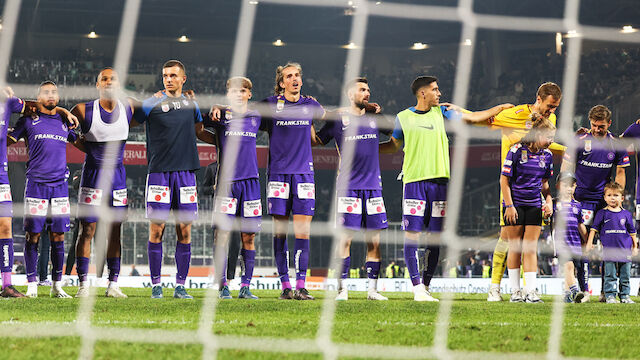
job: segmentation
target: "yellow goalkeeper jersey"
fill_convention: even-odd
[[[519,142],[528,133],[532,126],[530,118],[531,112],[531,105],[527,104],[523,104],[502,111],[492,119],[489,123],[490,128],[495,129],[501,129],[502,133],[501,144],[501,166],[504,161],[508,152],[513,145]],[[564,152],[567,147],[553,142],[549,147],[550,150],[556,152]],[[555,114],[551,114],[548,119],[555,125],[556,123],[556,118]]]

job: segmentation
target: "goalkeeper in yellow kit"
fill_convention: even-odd
[[[547,117],[555,126],[556,120],[555,111],[560,103],[562,95],[560,87],[554,83],[549,82],[541,84],[536,94],[536,100],[534,104],[523,104],[502,111],[487,123],[491,129],[498,129],[502,130],[501,145],[501,164],[503,163],[510,148],[517,143],[528,133],[532,126],[530,118],[531,113],[535,112]],[[504,230],[504,218],[501,193],[500,198],[500,235],[493,254],[491,285],[487,301],[502,301],[500,293],[500,285],[505,269],[508,244]],[[549,148],[553,153],[563,153],[566,147],[553,142]]]

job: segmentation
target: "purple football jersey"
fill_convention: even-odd
[[[555,241],[559,242],[563,241],[570,250],[572,254],[578,255],[582,255],[581,242],[581,237],[578,229],[580,224],[583,223],[581,212],[581,207],[580,203],[573,199],[569,202],[554,201],[554,211],[552,220],[553,234]],[[561,213],[563,214],[566,224],[566,230],[561,228],[557,228],[557,222]]]
[[[616,166],[629,166],[629,158],[626,150],[620,149],[620,144],[612,134],[608,133],[603,140],[595,137],[589,133],[582,136],[577,139],[578,146],[575,159],[572,158],[573,153],[570,151],[565,152],[565,159],[575,163],[575,171],[577,186],[574,197],[580,201],[587,200],[595,201],[603,199],[605,184],[612,181],[612,172]]]
[[[105,153],[107,142],[99,142],[85,141],[84,145],[86,153],[85,162],[90,168],[100,168],[102,165],[105,158]],[[93,117],[93,100],[85,104],[85,118],[81,125],[81,130],[84,135],[90,130]],[[107,124],[111,124],[119,118],[120,114],[120,107],[116,105],[111,113],[107,111],[98,104],[100,111],[100,116],[103,122]],[[117,152],[115,165],[123,164],[124,158],[124,152],[126,141],[121,141]],[[130,123],[133,113],[128,101],[124,100],[123,103],[125,108],[127,120]]]
[[[510,178],[509,182],[511,190],[511,194],[514,206],[527,206],[542,207],[541,191],[542,187],[542,180],[550,178],[553,174],[553,159],[551,151],[547,149],[540,150],[536,153],[532,153],[525,144],[515,144],[507,154],[502,169],[502,174]]]
[[[54,184],[67,181],[69,174],[66,158],[66,147],[67,141],[76,141],[76,135],[74,131],[69,129],[65,122],[60,115],[50,115],[39,113],[36,119],[30,117],[23,117],[19,119],[14,129],[9,135],[16,140],[24,138],[27,145],[29,158],[27,165],[26,177],[31,181]]]
[[[313,120],[321,119],[324,114],[324,110],[318,102],[310,98],[302,96],[297,102],[290,102],[282,95],[268,97],[264,100],[269,106],[270,110],[268,114],[263,114],[263,124],[260,128],[269,132],[269,163],[268,168],[269,174],[313,174],[313,161],[311,149],[311,126],[313,126]]]
[[[8,167],[7,148],[6,140],[8,127],[12,113],[21,113],[24,109],[24,103],[21,99],[14,97],[7,99],[4,103],[0,103],[0,162],[2,166],[0,168],[0,176],[7,176]]]
[[[350,114],[342,114],[342,121],[328,121],[324,127],[318,132],[318,136],[325,145],[332,139],[336,139],[336,145],[341,157],[337,180],[337,190],[382,190],[379,162],[379,141],[378,137],[379,131],[374,117],[366,114],[361,116]],[[345,158],[342,154],[344,145],[350,142],[354,146],[352,159]]]
[[[261,122],[261,115],[256,111],[250,110],[243,114],[235,113],[230,109],[222,109],[222,119],[219,121],[213,121],[205,120],[205,126],[210,126],[215,129],[219,155],[218,183],[254,178],[258,178],[258,169],[256,143],[256,138]],[[234,154],[228,151],[234,151]],[[230,161],[235,158],[234,162]]]
[[[640,166],[637,165],[640,164],[640,147],[638,143],[634,144],[635,149],[636,167],[636,203],[640,205],[640,194],[638,190],[640,187]],[[629,126],[624,132],[621,136],[625,138],[629,138],[633,139],[640,140],[640,125],[634,123]]]
[[[600,238],[603,248],[603,260],[607,261],[630,262],[633,242],[630,234],[635,234],[636,232],[633,222],[632,215],[630,212],[624,209],[618,212],[614,212],[606,208],[597,212],[592,227],[600,233]]]

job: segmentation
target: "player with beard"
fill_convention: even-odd
[[[53,268],[52,274],[53,282],[50,296],[60,298],[71,298],[63,291],[61,279],[64,260],[64,233],[70,229],[70,211],[67,182],[69,171],[66,162],[66,142],[76,140],[76,135],[67,125],[65,120],[55,112],[59,97],[57,86],[52,81],[45,81],[40,85],[37,98],[38,108],[37,115],[22,117],[7,137],[9,146],[23,137],[27,145],[29,157],[27,164],[25,192],[25,211],[24,228],[26,232],[25,261],[28,283],[27,297],[37,297],[36,269],[38,254],[38,241],[46,223],[50,224],[51,256]]]
[[[363,230],[367,246],[366,265],[368,280],[368,300],[389,300],[377,291],[377,281],[381,265],[380,240],[380,231],[388,227],[386,211],[382,195],[382,187],[379,164],[379,142],[378,138],[379,132],[375,115],[366,112],[371,92],[366,78],[357,78],[347,83],[346,92],[350,102],[349,108],[335,114],[336,118],[329,121],[318,133],[318,137],[323,145],[335,138],[338,153],[342,154],[346,146],[352,146],[352,156],[341,157],[337,180],[337,222],[345,228],[339,249],[342,260],[342,269],[337,300],[348,300],[348,291],[344,283],[349,274],[350,264],[350,246],[356,232]]]

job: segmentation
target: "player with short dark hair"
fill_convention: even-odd
[[[40,85],[37,98],[38,110],[36,115],[21,118],[8,136],[8,144],[12,144],[24,137],[28,149],[29,159],[26,172],[24,228],[26,232],[25,261],[28,283],[27,297],[37,297],[36,269],[38,254],[38,241],[46,223],[50,225],[51,259],[53,266],[51,296],[58,298],[71,298],[62,288],[61,276],[64,259],[64,233],[70,229],[70,209],[67,180],[69,176],[69,170],[66,161],[66,152],[67,142],[76,140],[76,133],[68,127],[65,120],[55,112],[59,99],[58,87],[52,81],[45,81]]]
[[[142,111],[135,113],[137,123],[146,123],[148,171],[146,189],[146,216],[150,221],[148,251],[152,285],[152,298],[163,298],[160,279],[163,256],[162,237],[170,211],[174,209],[177,222],[176,226],[177,240],[175,258],[177,269],[174,298],[191,299],[184,287],[190,264],[191,252],[191,222],[197,219],[197,199],[195,171],[200,168],[196,137],[208,143],[214,144],[213,135],[204,129],[200,110],[196,102],[188,99],[183,94],[183,86],[187,79],[184,66],[179,60],[170,60],[165,63],[162,69],[162,75],[164,90],[161,97],[151,97],[142,102]]]
[[[389,300],[377,292],[377,281],[381,265],[380,242],[380,230],[388,227],[385,205],[383,200],[378,151],[379,145],[379,131],[375,115],[365,113],[371,94],[367,78],[358,78],[347,82],[346,93],[350,102],[349,108],[334,114],[335,118],[330,120],[318,133],[318,137],[323,145],[335,138],[337,150],[341,157],[336,183],[337,209],[336,220],[344,229],[339,248],[342,265],[339,292],[335,300],[348,300],[348,291],[344,283],[349,274],[350,264],[350,246],[356,232],[363,231],[367,247],[366,266],[369,284],[367,300]],[[350,147],[351,154],[343,155],[346,147]]]
[[[113,222],[101,224],[108,227],[107,266],[109,270],[109,282],[105,295],[109,297],[127,298],[117,285],[121,261],[121,242],[120,235],[122,222],[126,216],[127,202],[126,171],[124,165],[124,150],[134,109],[133,101],[118,98],[120,87],[118,74],[111,68],[105,68],[97,75],[96,86],[99,93],[99,99],[84,103],[77,104],[71,111],[79,118],[83,136],[80,147],[86,154],[81,176],[78,197],[78,216],[81,220],[81,231],[76,246],[76,267],[79,279],[79,286],[76,297],[85,297],[89,295],[89,285],[86,280],[89,267],[89,260],[91,252],[91,240],[95,234],[98,221],[98,211],[102,201],[108,201],[108,206],[113,212]],[[99,183],[103,174],[109,174],[113,170],[113,175],[110,188],[106,189]]]
[[[397,114],[395,129],[389,141],[380,144],[380,153],[393,153],[403,147],[404,157],[402,170],[404,187],[403,196],[403,228],[405,232],[405,261],[412,281],[415,301],[438,301],[429,294],[428,287],[436,269],[440,250],[439,245],[428,245],[427,250],[425,269],[421,280],[418,268],[418,246],[421,233],[426,230],[440,236],[446,210],[446,199],[447,185],[450,177],[449,144],[445,127],[445,117],[450,121],[482,122],[494,116],[503,110],[514,106],[510,104],[504,104],[479,112],[469,112],[447,103],[440,104],[440,90],[435,77],[421,76],[414,80],[411,89],[417,101],[416,105]]]

